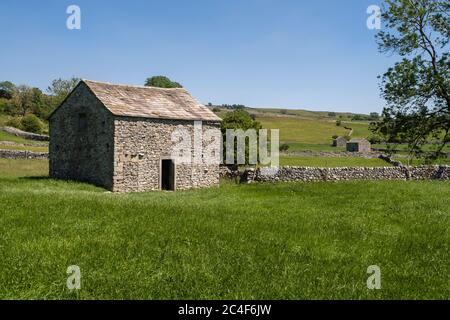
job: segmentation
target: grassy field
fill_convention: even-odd
[[[405,299],[409,298],[448,299],[450,295],[450,277],[448,273],[450,242],[450,184],[446,182],[372,182],[263,184],[245,185],[224,184],[219,188],[172,193],[156,192],[136,194],[113,194],[86,184],[51,180],[44,177],[23,177],[32,175],[41,176],[46,175],[46,161],[33,161],[28,165],[10,160],[10,165],[0,165],[0,298],[44,299],[165,299],[169,298],[288,299]],[[380,266],[382,273],[382,289],[377,291],[366,289],[367,267],[374,264]],[[81,269],[81,290],[71,293],[66,287],[68,265],[78,265]]]
[[[345,126],[353,129],[352,138],[360,138],[369,136],[368,124],[361,122],[343,122],[341,126],[337,126],[333,120],[325,119],[307,119],[299,117],[294,117],[262,115],[256,118],[263,126],[264,128],[280,130],[280,143],[287,143],[290,147],[289,151],[301,151],[305,150],[320,151],[343,151],[345,148],[335,148],[331,147],[332,139],[333,135],[343,136],[350,132],[343,127]]]
[[[288,152],[305,151],[323,151],[336,152],[340,152],[345,151],[346,147],[333,147],[330,143],[328,144],[309,144],[297,142],[290,142],[288,143],[289,147]]]
[[[8,141],[25,144],[38,144],[47,143],[44,141],[39,141],[29,140],[19,137],[16,136],[0,130],[0,143],[3,141]]]
[[[0,142],[0,149],[13,150],[24,150],[36,152],[48,152],[48,147],[38,146],[24,146],[16,145],[2,144],[1,140]]]
[[[48,176],[48,160],[20,160],[4,159],[0,158],[0,178],[13,178],[33,176]]]
[[[362,158],[356,157],[310,157],[288,156],[280,156],[280,166],[298,166],[321,167],[384,167],[391,166],[387,162],[377,158],[371,159]]]
[[[333,135],[344,135],[349,132],[342,127],[338,127],[334,122],[326,121],[320,121],[309,119],[305,119],[293,117],[257,117],[257,120],[262,124],[264,128],[273,129],[280,129],[280,141],[285,142],[298,142],[308,144],[331,144]]]

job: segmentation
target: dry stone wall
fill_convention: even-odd
[[[6,127],[0,127],[0,130],[16,136],[21,137],[25,139],[37,141],[49,141],[49,136],[32,133],[23,131],[19,129],[12,127],[4,126]]]
[[[303,167],[262,168],[259,168],[255,171],[252,169],[247,170],[244,176],[249,177],[244,182],[250,182],[254,181],[258,182],[299,181],[309,182],[318,181],[337,181],[360,180],[450,180],[450,166],[425,166],[411,167],[399,166],[397,167],[359,167],[325,168]]]
[[[10,150],[0,149],[0,158],[17,159],[47,159],[48,157],[48,153],[44,152],[42,153],[38,152],[34,152],[23,150]]]

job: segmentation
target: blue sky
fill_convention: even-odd
[[[181,83],[195,96],[204,103],[239,103],[255,107],[271,107],[360,112],[381,111],[384,102],[380,99],[377,76],[395,62],[395,58],[381,55],[374,40],[375,31],[366,28],[367,7],[381,1],[367,0],[330,0],[316,1],[294,0],[207,0],[176,1],[130,0],[125,1],[81,0],[26,1],[16,0],[1,0],[0,5],[0,27],[2,31],[2,47],[0,51],[0,79],[45,88],[54,78],[75,76],[102,81],[135,84],[143,84],[147,76],[163,74]],[[67,30],[66,25],[66,9],[71,3],[81,7],[81,30]]]

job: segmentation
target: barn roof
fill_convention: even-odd
[[[162,88],[143,86],[136,86],[106,83],[89,80],[82,80],[112,114],[119,116],[186,120],[221,121],[221,119],[205,106],[198,101],[183,88]]]
[[[352,139],[348,142],[353,143],[368,142],[369,142],[367,139],[363,138],[356,138]]]

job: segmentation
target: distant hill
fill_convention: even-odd
[[[366,138],[370,136],[368,128],[370,121],[366,120],[360,120],[356,121],[351,119],[369,119],[368,115],[350,113],[319,111],[267,108],[254,108],[244,107],[244,109],[254,116],[256,120],[260,122],[265,129],[280,129],[280,143],[286,143],[290,146],[289,151],[293,151],[312,150],[317,151],[324,150],[339,150],[341,149],[331,147],[332,139],[332,135],[343,136],[351,133],[351,137],[358,138]],[[221,106],[212,106],[210,108],[221,117],[224,117],[227,112],[231,112],[233,108]],[[341,123],[340,127],[337,125],[338,119]],[[346,129],[351,128],[352,130]]]

